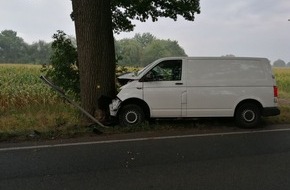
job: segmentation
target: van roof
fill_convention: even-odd
[[[181,59],[187,59],[204,60],[255,60],[259,61],[263,60],[266,61],[270,61],[266,58],[258,57],[225,57],[227,56],[223,57],[222,56],[220,57],[165,57],[160,59],[160,60],[164,60]]]

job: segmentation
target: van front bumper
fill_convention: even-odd
[[[111,104],[109,106],[110,111],[110,115],[115,117],[116,115],[117,117],[117,114],[122,102],[120,99],[116,98],[117,99],[113,99]]]
[[[262,112],[262,115],[265,117],[272,116],[276,116],[280,114],[280,109],[276,107],[267,107],[269,108],[264,108]]]

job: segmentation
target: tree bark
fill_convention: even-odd
[[[77,42],[78,57],[80,76],[80,87],[81,91],[80,94],[82,107],[91,114],[94,115],[98,107],[98,98],[102,95],[108,96],[113,98],[116,94],[115,83],[115,56],[114,41],[112,27],[112,19],[110,5],[110,0],[72,0],[73,12],[73,17],[75,22],[75,26]]]

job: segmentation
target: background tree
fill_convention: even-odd
[[[288,62],[287,65],[287,67],[290,67],[290,62]]]
[[[49,59],[51,51],[51,44],[46,42],[42,41],[35,42],[31,45],[25,42],[22,38],[17,36],[17,32],[12,30],[5,30],[0,33],[0,63],[22,63],[43,64],[47,64],[49,61]]]
[[[142,33],[144,34],[137,33],[133,38],[133,40],[137,41],[143,49],[145,48],[151,43],[155,40],[156,40],[156,37],[149,33]]]
[[[140,61],[142,57],[142,52],[143,50],[141,45],[136,40],[130,39],[121,39],[123,40],[116,41],[116,44],[118,45],[115,46],[116,52],[117,57],[119,58],[118,63],[119,65],[134,66],[140,66]]]
[[[48,64],[50,61],[51,51],[51,43],[47,43],[44,41],[40,40],[37,42],[35,42],[30,45],[28,45],[28,49],[26,55],[28,58],[28,63],[41,64]]]
[[[26,62],[27,57],[25,55],[26,50],[27,52],[28,46],[24,41],[23,39],[17,36],[17,32],[10,30],[5,30],[0,33],[0,62],[3,63],[21,63]]]
[[[141,63],[143,67],[144,66],[159,58],[165,57],[176,56],[186,56],[186,55],[183,49],[179,46],[177,41],[165,40],[154,40],[144,48],[144,55]]]
[[[275,67],[285,67],[286,65],[285,61],[284,61],[280,59],[279,59],[277,60],[273,63],[274,68]]]
[[[97,108],[97,99],[102,95],[111,96],[112,98],[115,94],[115,54],[113,32],[129,31],[133,30],[134,26],[131,21],[135,19],[139,20],[143,22],[150,18],[154,21],[157,21],[159,17],[168,17],[176,20],[179,14],[187,20],[193,21],[195,13],[200,13],[199,0],[182,0],[178,1],[174,0],[146,0],[138,1],[116,0],[72,0],[73,11],[72,16],[75,22],[79,65],[80,73],[81,97],[82,105],[89,113],[94,114]]]
[[[138,33],[132,38],[128,39],[123,39],[115,42],[115,48],[118,59],[118,63],[119,65],[143,67],[155,60],[162,57],[179,56],[186,56],[184,49],[180,47],[177,41],[165,40],[161,40],[156,38],[156,37],[149,33],[140,34]]]

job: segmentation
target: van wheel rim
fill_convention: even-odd
[[[133,111],[129,111],[126,115],[125,117],[127,122],[131,124],[133,124],[137,122],[138,118],[138,117],[137,113]]]
[[[242,115],[244,120],[247,122],[253,122],[254,121],[256,116],[254,111],[250,110],[245,110]]]

